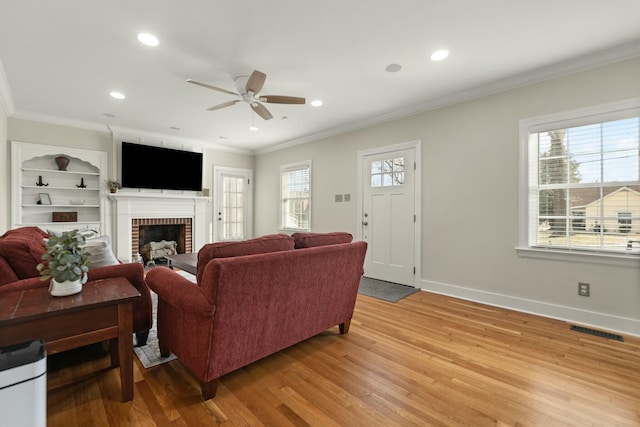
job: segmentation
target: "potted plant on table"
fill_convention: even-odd
[[[121,183],[117,180],[113,179],[107,179],[105,181],[109,189],[110,193],[116,193],[118,189],[121,189],[122,187]]]
[[[82,290],[82,286],[87,280],[87,274],[89,262],[88,258],[90,254],[84,249],[85,237],[79,230],[63,231],[59,236],[53,235],[50,236],[46,244],[46,252],[42,256],[43,263],[38,264],[37,268],[41,276],[41,280],[45,280],[52,276],[52,278],[49,290],[52,296],[62,296],[75,294]]]

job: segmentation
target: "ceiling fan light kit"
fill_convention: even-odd
[[[245,75],[238,77],[234,80],[239,93],[238,93],[190,79],[187,82],[203,87],[239,97],[240,99],[225,102],[208,108],[209,111],[214,111],[234,105],[239,102],[244,102],[250,105],[253,111],[265,120],[269,120],[273,118],[272,114],[269,111],[262,103],[288,104],[305,104],[305,98],[279,95],[267,95],[257,96],[264,84],[266,79],[266,74],[258,70],[254,70],[247,80]]]

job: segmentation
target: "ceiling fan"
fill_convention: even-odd
[[[257,96],[262,88],[266,79],[266,74],[255,69],[243,85],[246,76],[237,77],[235,80],[238,93],[204,83],[198,82],[189,78],[187,82],[210,89],[240,97],[241,99],[230,101],[210,107],[208,110],[213,111],[231,106],[243,101],[249,104],[256,113],[265,120],[269,120],[273,118],[272,114],[269,111],[262,103],[292,104],[305,104],[305,98],[289,96],[273,95],[265,95]]]

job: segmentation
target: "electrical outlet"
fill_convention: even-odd
[[[590,296],[590,284],[585,282],[578,282],[578,295],[588,297]]]

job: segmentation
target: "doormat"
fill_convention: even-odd
[[[418,288],[380,280],[362,276],[358,293],[394,303],[420,290]]]

